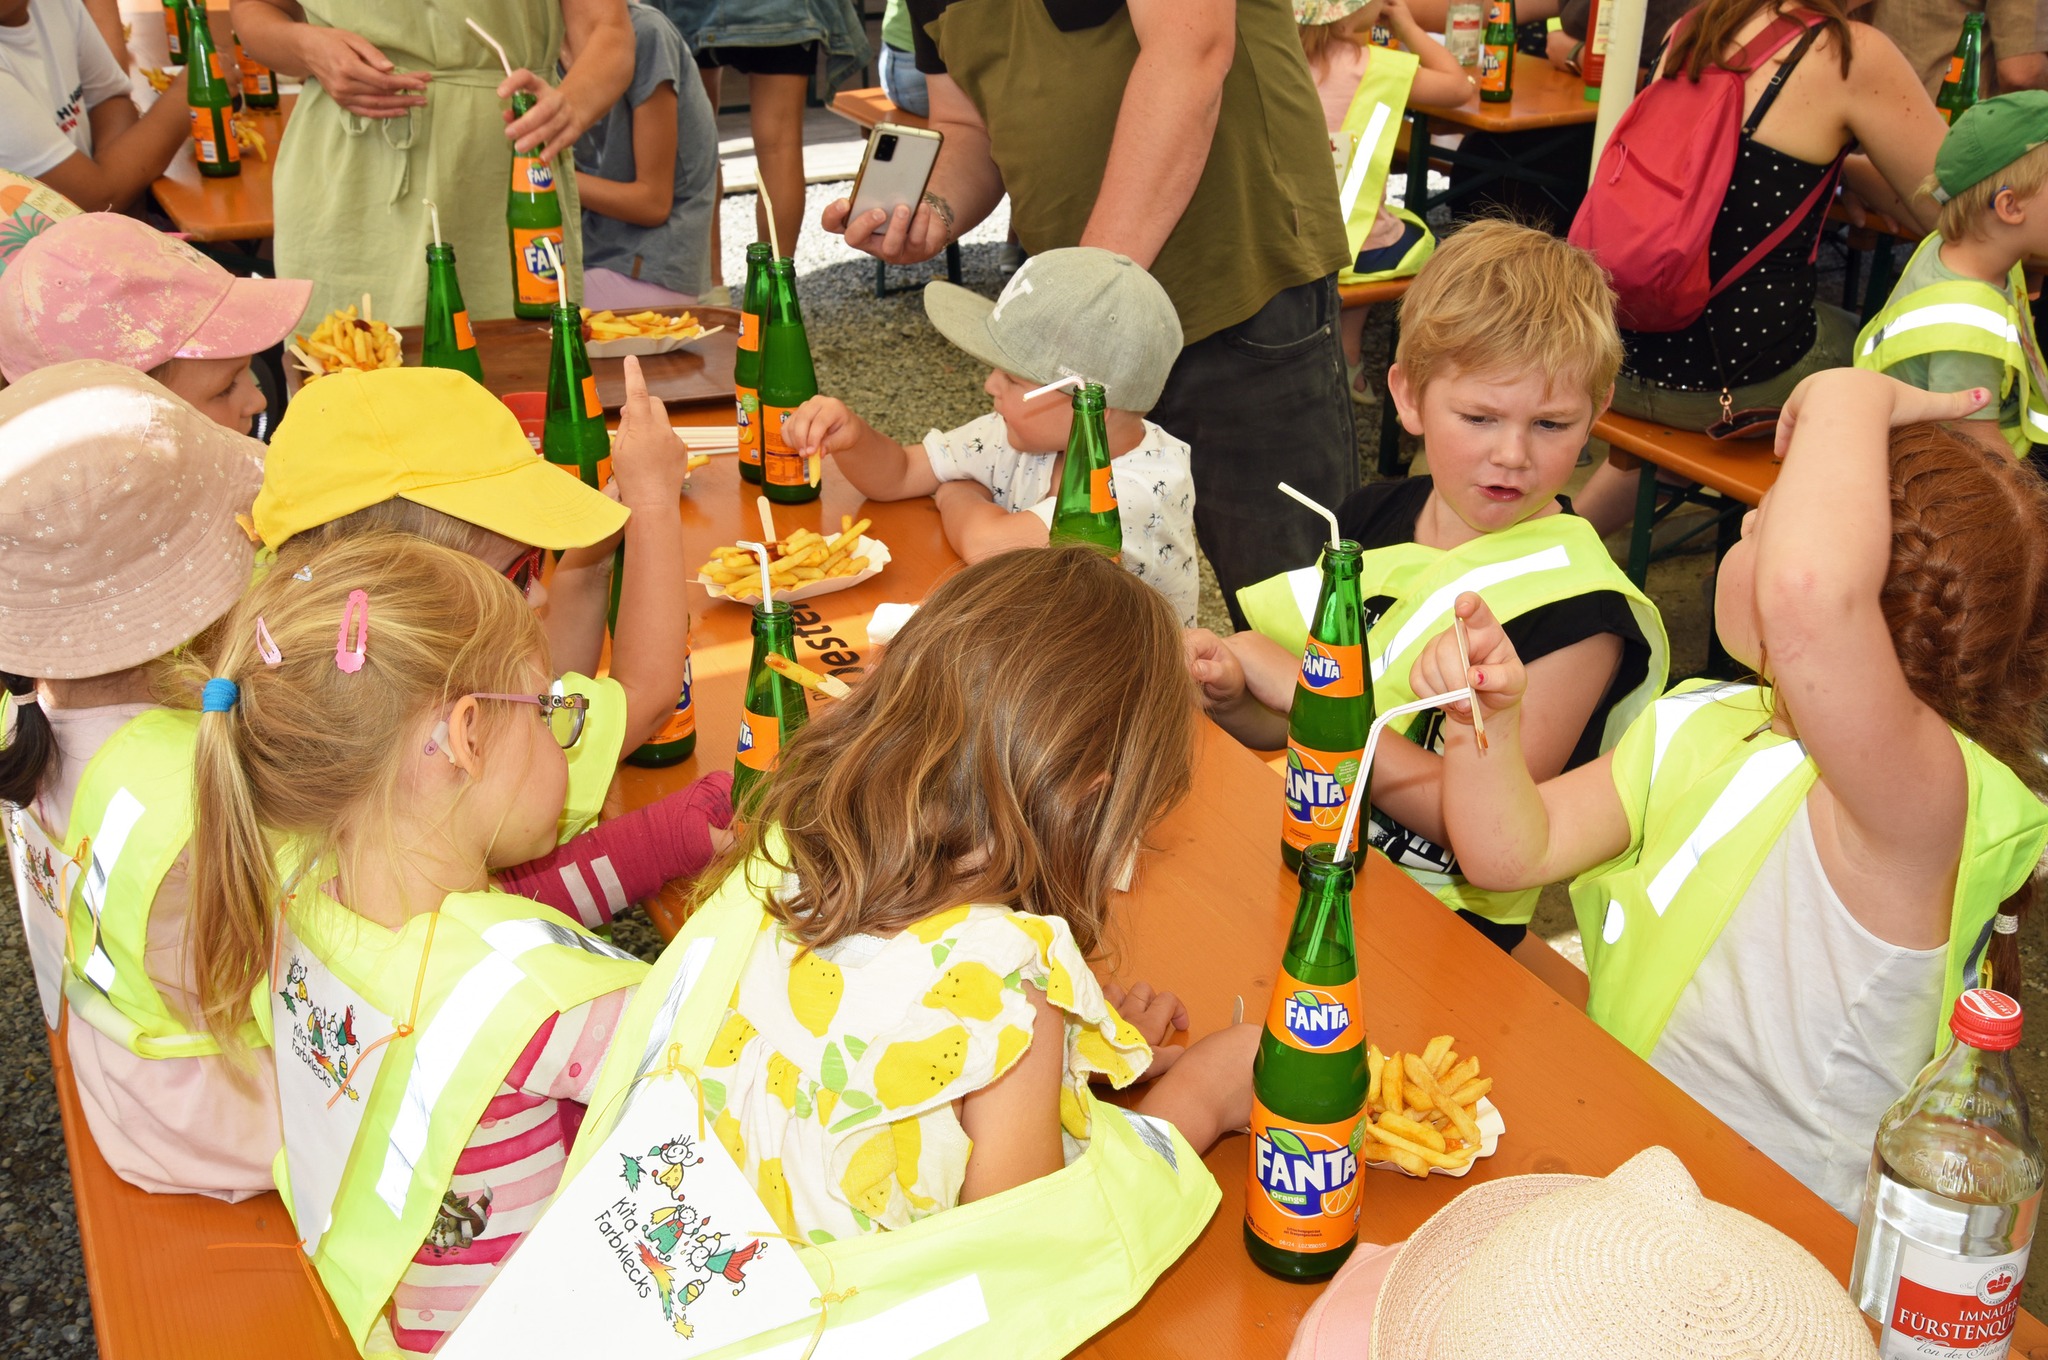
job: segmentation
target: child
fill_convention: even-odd
[[[1857,338],[1853,362],[1929,391],[1956,392],[1980,386],[2000,395],[1996,407],[1957,427],[1979,441],[2023,457],[2036,445],[2048,444],[2048,392],[2021,263],[2048,250],[2048,91],[2025,90],[1982,101],[1958,118],[1942,142],[1925,189],[1941,206],[1937,230],[1917,247],[1883,309]]]
[[[2048,494],[2030,468],[1923,421],[1963,419],[1990,393],[1933,394],[1854,369],[1809,377],[1786,405],[1777,435],[1784,470],[1721,567],[1716,632],[1732,656],[1764,677],[1761,685],[1688,684],[1653,705],[1609,755],[1540,786],[1522,757],[1526,673],[1515,646],[1477,596],[1460,598],[1491,751],[1475,753],[1468,718],[1447,725],[1442,802],[1452,843],[1473,881],[1507,889],[1569,878],[1590,969],[1590,1015],[1846,1215],[1856,1214],[1878,1119],[1936,1050],[1957,994],[1979,984],[2018,992],[2016,929],[2048,831],[2042,701],[2048,694]],[[1414,687],[1438,694],[1466,683],[1454,643],[1440,634],[1415,664]]]
[[[644,966],[538,902],[491,890],[490,869],[531,859],[552,847],[568,779],[565,753],[580,737],[586,701],[553,693],[541,627],[517,591],[478,560],[403,534],[348,537],[306,557],[309,576],[269,571],[227,619],[209,670],[188,666],[187,681],[205,680],[197,748],[192,927],[204,1015],[217,1036],[251,1022],[251,991],[270,968],[254,1017],[272,1032],[284,1137],[279,1183],[330,1299],[363,1352],[428,1353],[445,1337],[552,1194],[603,1052]],[[288,846],[274,870],[269,843]]]
[[[89,213],[61,220],[24,245],[0,279],[0,372],[12,383],[45,366],[77,359],[100,359],[141,370],[222,425],[238,433],[264,433],[252,424],[269,407],[251,360],[287,339],[305,307],[312,286],[308,281],[237,277],[192,247],[119,213]]]
[[[1418,697],[1405,684],[1414,653],[1445,621],[1458,590],[1493,583],[1509,627],[1534,656],[1532,713],[1541,733],[1528,744],[1532,769],[1543,778],[1597,755],[1664,686],[1668,652],[1661,618],[1561,494],[1594,418],[1609,400],[1621,353],[1606,278],[1590,256],[1552,236],[1501,221],[1481,221],[1450,237],[1403,298],[1401,342],[1388,382],[1405,429],[1425,438],[1429,475],[1370,485],[1351,495],[1337,512],[1343,536],[1364,546],[1360,588],[1373,622],[1365,642],[1379,711]],[[1444,841],[1439,721],[1427,713],[1384,734],[1372,775],[1371,841],[1505,950],[1521,943],[1538,894],[1486,892],[1465,880]],[[1238,598],[1254,628],[1221,641],[1200,630],[1188,635],[1190,662],[1212,716],[1241,740],[1262,750],[1284,746],[1307,627],[1302,600],[1314,601],[1320,574],[1310,567],[1242,590]],[[1299,835],[1313,822],[1304,804]],[[1312,838],[1335,839],[1332,826]]]
[[[1473,94],[1473,82],[1442,44],[1421,29],[1402,0],[1295,0],[1294,11],[1306,59],[1325,111],[1353,261],[1340,275],[1340,282],[1353,283],[1413,276],[1430,256],[1436,241],[1418,216],[1384,201],[1386,181],[1407,102],[1456,107]],[[1362,373],[1361,335],[1368,308],[1356,307],[1344,311],[1342,337],[1354,402],[1368,401]],[[1369,37],[1376,24],[1384,24],[1405,50],[1374,46]]]
[[[630,1008],[597,1093],[600,1109],[634,1081],[642,1055],[679,1043],[679,1057],[701,1073],[706,1116],[786,1235],[857,1255],[863,1293],[876,1287],[892,1248],[869,1235],[906,1233],[893,1252],[976,1269],[977,1253],[1058,1250],[1097,1263],[1042,1320],[1058,1334],[1035,1339],[1034,1350],[1063,1353],[1128,1307],[1206,1222],[1217,1196],[1197,1156],[1248,1117],[1256,1025],[1237,1025],[1188,1047],[1133,1105],[1143,1122],[1093,1098],[1092,1074],[1127,1086],[1159,1062],[1150,1046],[1188,1021],[1178,1001],[1137,986],[1126,1021],[1086,964],[1107,929],[1108,896],[1152,825],[1188,788],[1193,722],[1171,613],[1157,597],[1089,548],[1003,553],[940,584],[851,698],[820,715],[792,742],[722,880],[706,877],[697,911]],[[684,972],[727,980],[700,1027],[678,1031],[670,984]],[[1085,1214],[1066,1213],[1061,1187],[1104,1177]],[[1005,1265],[981,1264],[998,1296]]]
[[[99,1151],[119,1176],[151,1192],[197,1192],[235,1201],[267,1190],[278,1139],[270,1074],[239,1071],[205,1027],[186,950],[194,715],[158,706],[156,676],[171,655],[230,609],[248,584],[254,549],[240,527],[261,480],[261,444],[221,427],[138,371],[99,361],[44,367],[0,393],[0,441],[8,467],[0,503],[0,550],[9,566],[0,595],[0,670],[5,670],[13,728],[0,745],[0,801],[39,987],[53,1025],[59,989],[69,1001],[68,1050],[81,1106]]]
[[[131,97],[128,77],[79,0],[0,0],[0,167],[41,180],[52,189],[90,210],[125,210],[134,204],[163,172],[191,135],[184,83],[175,79],[145,114],[139,114]]]
[[[659,400],[648,396],[637,359],[626,359],[627,393],[612,463],[624,508],[536,457],[504,404],[459,373],[417,368],[331,374],[300,390],[270,447],[253,526],[289,573],[324,546],[364,532],[394,531],[415,535],[476,557],[507,576],[541,608],[565,691],[589,700],[587,729],[569,756],[569,792],[560,830],[564,840],[591,831],[622,756],[643,743],[674,710],[687,683],[687,612],[674,607],[672,586],[685,572],[678,505],[687,456]],[[589,895],[566,889],[561,857],[515,870],[500,882],[596,925],[671,879],[692,875],[721,847],[730,817],[729,775],[720,772],[592,833],[597,838],[568,852],[580,864],[608,857],[619,879],[601,916],[590,914]],[[612,556],[623,520],[627,557],[609,679],[593,680],[605,630]],[[537,583],[547,550],[565,550],[547,591]],[[650,836],[671,847],[656,854]]]
[[[711,221],[717,210],[718,138],[715,116],[689,53],[673,23],[652,5],[636,3],[626,6],[634,38],[634,73],[625,95],[574,144],[574,160],[583,217],[584,303],[595,310],[694,304],[707,289]],[[575,56],[566,38],[562,61],[566,69]]]
[[[1193,624],[1199,588],[1188,445],[1143,418],[1160,394],[1182,346],[1178,318],[1163,288],[1131,259],[1092,247],[1047,251],[1026,262],[995,303],[955,285],[934,282],[925,291],[927,313],[945,338],[991,368],[986,387],[994,412],[951,432],[930,431],[921,443],[904,445],[879,433],[836,398],[816,396],[789,418],[787,442],[805,453],[832,452],[850,483],[872,500],[934,497],[951,547],[970,564],[1005,550],[1046,544],[1071,424],[1071,400],[1064,390],[1026,400],[1026,392],[1071,375],[1105,386],[1109,448],[1123,532],[1122,565],[1163,593],[1184,625]]]

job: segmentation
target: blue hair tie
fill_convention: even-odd
[[[211,678],[205,684],[202,691],[201,713],[229,712],[237,705],[239,698],[239,688],[235,682],[226,678]]]

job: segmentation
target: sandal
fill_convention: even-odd
[[[1362,385],[1365,367],[1363,357],[1356,363],[1346,362],[1347,388],[1351,401],[1358,406],[1365,407],[1377,405],[1379,395]]]

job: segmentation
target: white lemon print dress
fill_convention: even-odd
[[[1139,1034],[1109,1006],[1063,920],[974,904],[935,914],[891,939],[858,934],[806,955],[777,929],[762,930],[701,1075],[705,1102],[714,1130],[785,1232],[816,1243],[910,1223],[957,1205],[971,1146],[951,1103],[992,1083],[1026,1051],[1035,1013],[1024,986],[1035,986],[1066,1015],[1066,1049],[1060,1113],[1067,1161],[1079,1155],[1089,1134],[1083,1093],[1091,1072],[1126,1086],[1146,1068],[1151,1053]]]

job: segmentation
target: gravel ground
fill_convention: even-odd
[[[0,1050],[18,1055],[0,1083],[0,1332],[5,1354],[32,1360],[66,1360],[95,1353],[56,1101],[49,1080],[47,1046],[10,882],[0,881]],[[840,396],[878,428],[908,440],[931,428],[950,428],[987,412],[982,368],[941,339],[925,321],[917,289],[885,299],[873,298],[873,262],[814,228],[806,232],[797,252],[802,298],[822,389]],[[1663,611],[1672,640],[1675,678],[1698,670],[1711,624],[1702,588],[1712,559],[1702,553],[1657,563],[1648,590]],[[1001,289],[996,253],[1007,229],[1006,207],[964,239],[964,283],[992,296]],[[734,285],[744,278],[744,244],[753,231],[754,196],[734,195],[724,201],[725,278]],[[1550,890],[1535,922],[1536,930],[1576,958],[1578,938],[1561,890]],[[2048,1046],[2028,1046],[2017,1054],[2022,1083],[2037,1111],[2048,1108]],[[2023,935],[2028,1004],[2048,1006],[2048,965],[2035,924]],[[644,916],[634,915],[616,928],[619,943],[651,959],[660,942]],[[1205,566],[1201,618],[1207,626],[1227,628],[1215,583]],[[890,270],[892,286],[906,286],[944,275],[937,264]],[[2048,1270],[2028,1282],[2024,1305],[2038,1314],[2048,1309]],[[828,183],[810,188],[807,220],[848,186]],[[1376,431],[1377,409],[1367,408],[1359,421],[1362,466]],[[1367,325],[1368,360],[1383,364],[1384,326]]]

